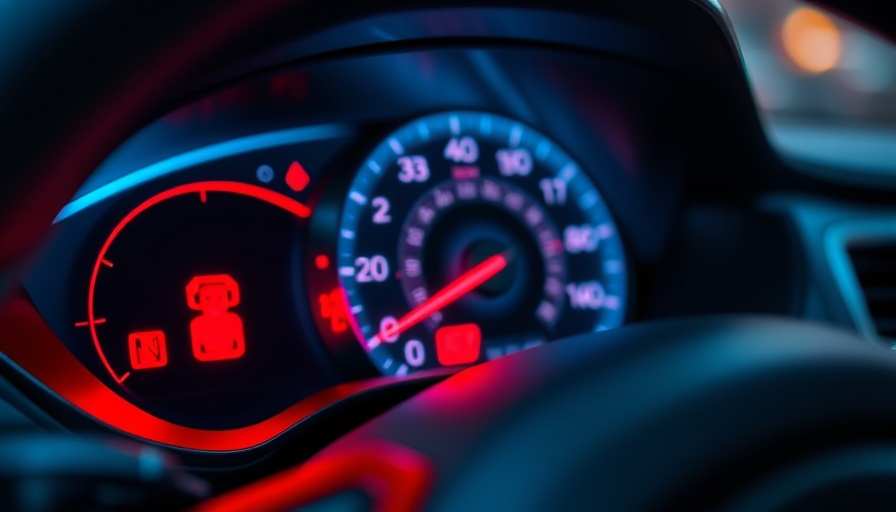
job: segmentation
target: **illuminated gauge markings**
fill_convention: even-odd
[[[543,289],[536,310],[536,319],[546,329],[552,329],[564,306],[563,284],[566,280],[566,262],[563,256],[563,242],[549,215],[537,202],[512,184],[489,179],[450,180],[436,187],[421,200],[405,221],[398,259],[402,276],[401,282],[407,304],[415,307],[427,300],[431,294],[426,276],[452,276],[457,265],[474,266],[493,254],[504,252],[507,260],[506,267],[498,274],[481,285],[478,294],[467,297],[461,304],[468,311],[457,311],[459,318],[478,316],[482,311],[531,309],[532,304],[525,304],[526,298],[538,296],[526,293],[527,280],[519,277],[545,274],[533,282],[543,282]],[[433,332],[445,322],[443,313],[437,312],[424,321]],[[431,249],[432,257],[424,259],[424,247]],[[536,242],[537,247],[524,247]],[[425,259],[429,267],[422,268]]]
[[[99,361],[119,387],[119,391],[143,408],[198,427],[239,426],[268,417],[289,404],[290,397],[281,391],[314,384],[315,374],[299,366],[315,357],[300,339],[295,321],[294,289],[287,276],[293,263],[300,220],[309,217],[310,209],[295,199],[261,186],[229,181],[205,181],[178,186],[150,197],[128,212],[111,230],[96,257],[89,283],[86,320],[75,325],[89,330]]]
[[[498,115],[474,112],[455,112],[430,115],[402,127],[378,146],[360,168],[345,195],[334,258],[340,291],[337,296],[327,295],[327,306],[339,302],[342,315],[374,365],[384,374],[401,375],[424,369],[469,364],[490,359],[566,336],[617,327],[624,321],[627,296],[626,259],[617,228],[604,201],[588,174],[557,144],[526,125]]]

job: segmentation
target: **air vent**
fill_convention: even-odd
[[[880,242],[860,242],[856,241],[848,245],[848,252],[854,271],[867,305],[867,309],[879,337],[896,341],[896,241]]]

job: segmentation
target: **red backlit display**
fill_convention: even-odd
[[[337,289],[327,293],[321,294],[318,299],[322,318],[330,321],[330,328],[333,333],[343,333],[349,328],[346,306],[342,296],[341,290]]]
[[[96,255],[89,281],[85,316],[82,302],[75,298],[66,316],[76,335],[89,336],[109,377],[100,372],[100,378],[138,408],[154,412],[161,419],[192,429],[239,429],[265,420],[312,394],[341,381],[325,354],[315,344],[295,342],[305,334],[304,326],[294,318],[297,307],[293,282],[285,278],[298,253],[306,254],[301,238],[293,235],[299,219],[309,217],[311,209],[288,195],[292,193],[282,180],[292,159],[270,158],[278,170],[268,182],[250,174],[260,162],[233,167],[233,172],[254,182],[206,181],[187,183],[153,193],[158,184],[124,193],[96,226],[98,237],[116,217],[120,219]],[[132,334],[156,330],[165,333],[165,350],[151,339],[129,339]],[[85,258],[95,247],[96,238],[83,247]],[[308,251],[311,260],[322,251]],[[83,357],[92,358],[87,345]]]
[[[245,352],[245,343],[242,320],[239,315],[227,310],[238,305],[240,300],[239,289],[235,280],[229,274],[195,276],[186,287],[187,302],[190,309],[201,311],[201,315],[192,320],[190,326],[193,354],[197,360],[205,362],[240,358]]]
[[[135,332],[128,336],[128,343],[131,367],[133,370],[139,370],[164,367],[168,364],[168,356],[166,342],[166,338],[164,332],[156,330],[156,331]]]
[[[436,349],[438,361],[444,366],[450,366],[468,364],[477,361],[480,355],[481,331],[477,324],[470,323],[453,326],[440,327],[435,333]]]
[[[452,166],[451,171],[452,177],[456,180],[471,180],[479,178],[480,174],[480,170],[478,166],[468,165],[464,165],[462,166]]]
[[[219,193],[225,201],[228,196],[250,198],[284,211],[298,218],[308,218],[312,212],[309,207],[291,198],[263,187],[240,182],[226,181],[203,181],[180,185],[157,194],[147,199],[132,210],[116,225],[102,246],[95,262],[88,289],[87,320],[76,322],[76,326],[89,328],[91,336],[101,362],[113,379],[120,383],[125,381],[131,374],[123,368],[114,368],[107,355],[103,344],[121,346],[129,331],[119,333],[116,338],[105,339],[104,328],[97,327],[107,325],[104,316],[97,313],[97,289],[101,274],[105,277],[112,267],[117,272],[127,267],[123,261],[109,255],[123,231],[127,239],[127,228],[135,219],[144,215],[154,215],[158,206],[171,200],[192,195],[196,205],[203,209],[220,209],[222,204],[229,204],[219,200]],[[202,242],[202,235],[190,235],[190,243]],[[243,329],[239,328],[239,339],[243,339]],[[175,331],[171,329],[165,330],[170,334]],[[206,196],[206,202],[201,201],[202,196]]]

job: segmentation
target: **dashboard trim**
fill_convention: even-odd
[[[94,205],[118,194],[159,178],[190,167],[254,151],[273,148],[291,144],[332,139],[353,135],[354,131],[353,126],[346,124],[325,124],[290,129],[259,134],[237,138],[195,149],[157,162],[107,183],[73,200],[61,209],[53,223],[58,223]]]
[[[96,377],[77,359],[53,333],[30,302],[22,297],[11,297],[0,310],[0,330],[4,335],[0,340],[0,355],[64,400],[106,425],[129,435],[163,445],[197,451],[214,452],[235,452],[249,449],[265,444],[321,410],[354,395],[402,381],[431,378],[432,374],[425,374],[403,379],[383,377],[340,384],[311,395],[270,418],[250,426],[225,430],[210,430],[187,427],[169,422],[146,412],[124,399]]]

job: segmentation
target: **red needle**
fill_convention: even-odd
[[[444,308],[484,283],[496,275],[507,266],[508,261],[506,255],[502,253],[490,257],[463,274],[459,277],[413,309],[390,327],[382,329],[375,338],[370,341],[368,345],[376,345],[382,340],[393,338]]]

